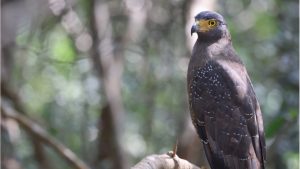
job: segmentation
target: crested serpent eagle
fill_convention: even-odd
[[[191,35],[197,32],[198,38],[193,48],[189,64],[187,78],[190,110],[193,124],[203,144],[207,159],[212,169],[265,169],[266,152],[263,123],[260,107],[255,95],[251,82],[244,65],[232,46],[231,37],[225,21],[221,15],[215,12],[207,11],[198,13],[195,18],[195,22],[191,29]]]

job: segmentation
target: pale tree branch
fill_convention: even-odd
[[[180,158],[176,155],[173,158],[173,152],[171,151],[166,154],[156,155],[157,154],[148,156],[141,160],[141,161],[131,168],[132,169],[203,169],[205,168],[201,168],[185,160]]]
[[[31,136],[50,147],[58,154],[70,164],[73,168],[78,169],[89,169],[89,167],[81,160],[69,149],[67,148],[62,144],[46,132],[43,128],[27,117],[26,116],[16,112],[16,111],[12,109],[8,106],[2,103],[1,106],[1,115],[5,118],[9,118],[14,120],[28,132]]]

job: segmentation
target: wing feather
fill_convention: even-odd
[[[265,158],[265,150],[261,112],[252,87],[251,83],[245,70],[237,69],[231,65],[227,65],[221,62],[217,62],[210,60],[207,64],[200,68],[194,68],[191,75],[193,76],[188,79],[188,85],[190,100],[189,99],[193,123],[197,130],[198,134],[204,143],[204,147],[207,158],[213,169],[234,169],[247,168],[256,169],[263,168],[263,162]],[[235,70],[243,70],[238,72]],[[244,65],[239,66],[243,68]]]

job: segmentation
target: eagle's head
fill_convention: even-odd
[[[198,40],[203,41],[216,41],[222,38],[226,37],[230,39],[230,36],[228,31],[227,28],[225,20],[224,21],[223,16],[215,12],[209,11],[204,11],[202,12],[201,12],[195,16],[195,22],[191,29],[191,36],[193,33],[197,33],[198,35]]]

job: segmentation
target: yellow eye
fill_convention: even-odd
[[[216,26],[217,23],[216,20],[209,20],[208,23],[208,25],[212,27],[215,26]]]

